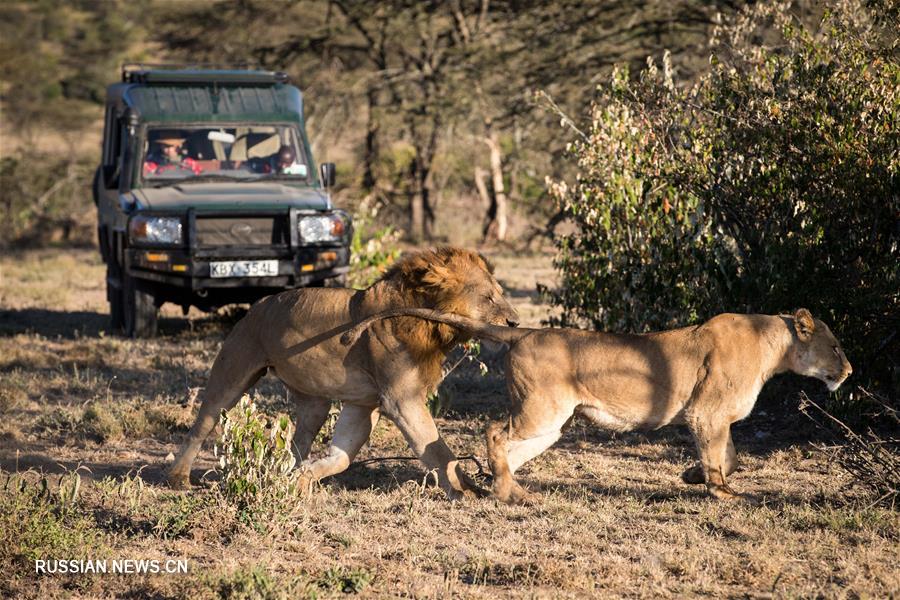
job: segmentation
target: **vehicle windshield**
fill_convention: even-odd
[[[308,182],[309,169],[296,127],[281,125],[252,125],[226,126],[210,125],[181,127],[152,127],[148,129],[142,154],[142,170],[144,182],[150,185],[160,185],[197,179],[226,179],[251,181],[266,178],[290,179]]]

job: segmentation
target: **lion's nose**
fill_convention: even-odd
[[[510,327],[516,327],[519,325],[518,321],[507,319],[507,325]]]

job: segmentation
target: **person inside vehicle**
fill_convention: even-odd
[[[274,173],[306,176],[306,165],[297,162],[295,150],[290,145],[282,145],[277,153],[269,157],[262,165],[260,172],[265,173]]]
[[[151,142],[153,147],[147,155],[144,165],[144,174],[159,174],[169,170],[184,169],[190,170],[199,175],[199,167],[193,158],[183,156],[182,150],[185,139],[174,137],[162,137]]]

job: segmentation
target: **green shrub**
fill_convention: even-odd
[[[551,194],[577,225],[575,233],[557,237],[556,266],[561,272],[561,288],[548,294],[563,312],[550,323],[624,331],[645,331],[695,323],[722,311],[780,313],[803,305],[832,326],[862,379],[880,387],[890,386],[900,349],[900,229],[900,64],[897,59],[899,23],[896,13],[879,13],[876,4],[847,1],[825,15],[818,35],[806,31],[791,17],[787,5],[762,3],[717,32],[710,72],[689,88],[677,88],[667,56],[660,70],[651,61],[635,82],[617,70],[610,85],[601,86],[588,129],[569,148],[579,173],[574,185],[549,181]],[[758,42],[774,32],[779,39]]]
[[[354,232],[351,244],[349,283],[354,288],[363,289],[376,281],[400,254],[398,243],[403,234],[402,230],[397,229],[390,225],[380,228],[376,224],[376,218],[380,208],[371,195],[362,201],[353,216]]]
[[[103,443],[116,440],[122,437],[124,430],[120,418],[116,415],[107,407],[97,404],[93,404],[84,410],[79,425],[79,429],[85,436],[93,438]]]
[[[219,422],[223,431],[214,449],[222,471],[221,490],[224,496],[246,514],[259,510],[275,509],[285,501],[295,496],[296,482],[291,473],[296,460],[290,449],[294,428],[289,418],[284,415],[271,419],[259,412],[255,404],[248,395],[243,395],[237,406],[228,412],[223,412]]]

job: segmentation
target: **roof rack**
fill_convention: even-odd
[[[257,65],[249,63],[232,64],[200,63],[172,64],[166,63],[124,63],[122,67],[122,81],[126,83],[178,83],[182,84],[197,83],[216,83],[220,84],[235,83],[263,84],[286,83],[290,82],[288,75],[280,71],[259,70]]]

